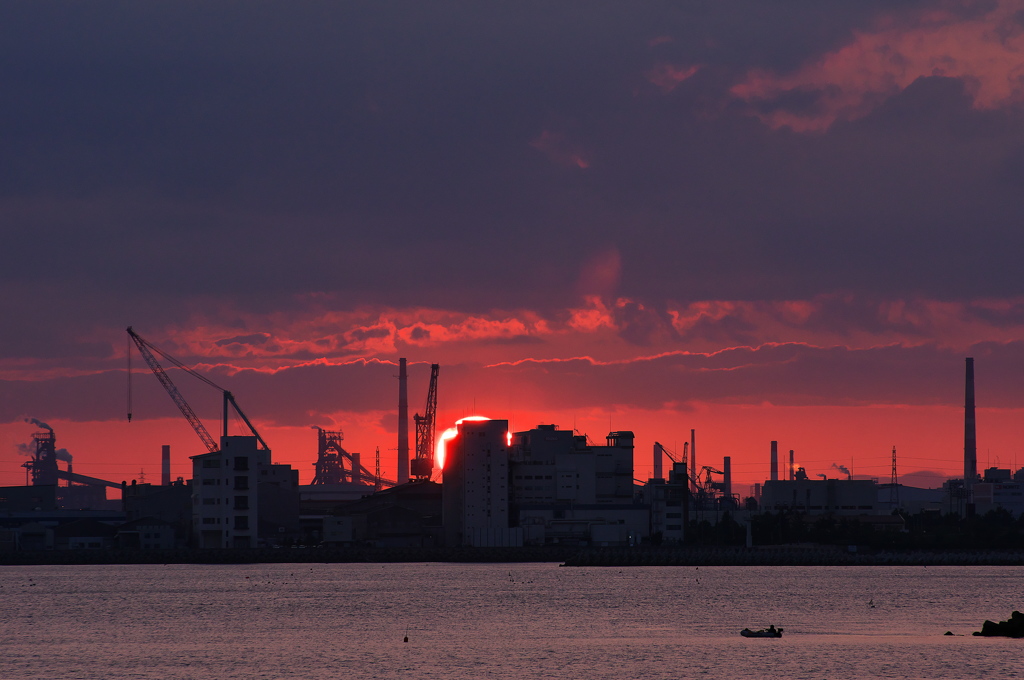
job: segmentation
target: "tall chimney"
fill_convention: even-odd
[[[693,483],[693,490],[697,491],[697,480],[699,476],[699,470],[697,466],[695,448],[695,429],[691,429],[690,452],[690,468],[691,470],[690,477]]]
[[[974,369],[974,358],[966,358],[965,415],[964,442],[964,481],[966,489],[970,489],[977,478],[977,454],[975,408]]]
[[[171,482],[170,459],[170,445],[162,445],[161,462],[161,486],[169,486]]]
[[[770,475],[770,481],[778,481],[778,441],[771,441]]]
[[[727,500],[730,499],[732,495],[731,456],[725,456],[723,460],[723,471],[724,475],[723,486],[723,492]]]
[[[407,358],[400,358],[399,389],[398,418],[398,449],[397,474],[399,484],[409,482],[410,473],[409,450],[409,432],[407,386]]]
[[[662,446],[659,442],[655,442],[653,452],[653,478],[658,479],[663,479],[663,450]]]
[[[787,479],[792,482],[795,478],[794,450],[789,450],[789,464],[788,475]]]

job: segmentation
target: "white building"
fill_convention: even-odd
[[[974,483],[971,488],[972,499],[975,505],[975,513],[982,514],[1000,508],[1009,511],[1015,518],[1024,515],[1024,467],[1013,474],[1010,469],[1003,469],[992,467],[985,470],[982,481]]]
[[[508,420],[488,420],[484,421],[464,421],[457,425],[458,434],[446,443],[443,473],[442,505],[445,542],[446,546],[511,546],[522,545],[522,533],[517,529],[510,529],[509,521],[508,472]]]
[[[512,523],[521,526],[529,543],[556,543],[606,545],[635,543],[649,533],[649,510],[634,503],[633,474],[633,432],[609,432],[605,446],[591,445],[585,436],[577,435],[572,430],[558,430],[555,425],[539,425],[536,429],[513,433],[510,455]]]
[[[199,548],[247,548],[256,546],[258,525],[258,474],[260,466],[270,466],[270,450],[257,448],[257,438],[252,436],[226,436],[221,438],[221,447],[219,451],[192,457],[193,465],[193,532]]]

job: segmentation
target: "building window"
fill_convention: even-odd
[[[217,518],[213,518],[207,517],[202,519],[202,523],[205,524],[217,524],[218,522]]]
[[[203,500],[203,504],[206,505],[216,505],[218,499],[214,498],[204,498]]]
[[[248,478],[247,476],[235,476],[234,490],[248,490],[249,487]]]
[[[220,468],[220,463],[219,459],[204,459],[202,467],[207,469]]]
[[[249,509],[248,497],[246,494],[241,496],[234,496],[234,510],[245,510]]]
[[[248,457],[242,456],[238,456],[234,458],[234,470],[239,471],[248,471],[249,467],[248,462],[249,464]]]
[[[218,485],[219,483],[219,479],[216,479],[207,478],[203,479],[202,484],[206,486],[211,485]]]
[[[234,517],[234,530],[248,530],[249,526],[249,520],[248,516],[244,515],[239,515]]]

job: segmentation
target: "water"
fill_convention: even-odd
[[[1023,640],[970,637],[986,618],[1000,621],[1024,606],[1024,567],[702,567],[564,568],[551,564],[297,564],[293,565],[168,565],[0,567],[0,676],[3,680],[256,678],[312,680],[342,678],[532,679],[677,678],[910,678],[1021,677]],[[737,634],[743,627],[760,628],[770,623],[786,628],[783,639],[745,639]],[[967,637],[942,636],[947,629]]]

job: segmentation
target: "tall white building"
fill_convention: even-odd
[[[270,450],[257,449],[257,438],[252,436],[226,436],[221,438],[221,447],[219,451],[192,457],[193,465],[193,533],[199,548],[247,548],[256,546],[258,526],[258,475],[261,467],[270,466]]]
[[[508,420],[488,420],[484,421],[465,421],[457,425],[458,434],[446,443],[443,473],[442,505],[445,542],[446,546],[513,546],[522,544],[521,532],[509,528]]]

